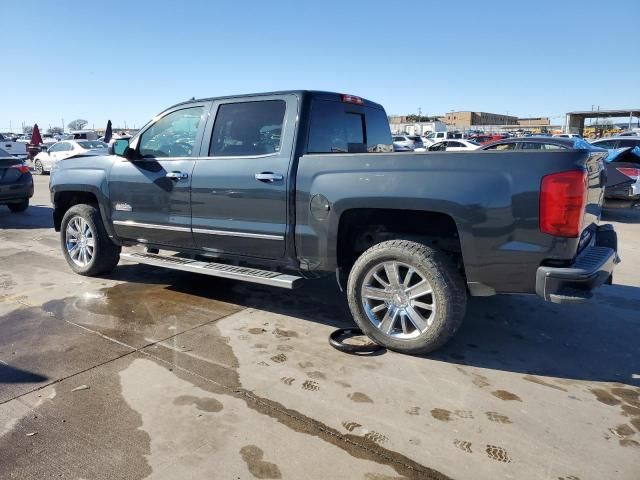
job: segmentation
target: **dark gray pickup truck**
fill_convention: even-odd
[[[603,196],[604,175],[602,150],[572,149],[559,151],[443,153],[394,153],[386,113],[380,105],[351,95],[308,91],[292,91],[188,101],[164,110],[130,140],[117,140],[107,156],[66,159],[55,166],[50,181],[56,230],[61,232],[62,251],[73,271],[83,275],[103,274],[115,268],[120,258],[163,267],[287,288],[323,273],[333,273],[346,290],[352,315],[363,331],[378,343],[405,353],[425,353],[440,347],[452,336],[464,318],[467,296],[487,296],[499,293],[536,293],[546,300],[560,303],[581,301],[589,297],[591,290],[610,280],[618,258],[616,233],[610,225],[598,226]],[[121,246],[144,245],[146,252],[121,253]]]

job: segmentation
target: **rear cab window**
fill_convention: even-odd
[[[387,153],[393,152],[392,139],[388,121],[384,110],[368,106],[356,105],[337,101],[314,99],[311,106],[309,134],[307,149],[307,153],[372,153],[376,152]]]

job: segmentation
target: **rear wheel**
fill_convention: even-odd
[[[367,250],[358,258],[349,275],[348,288],[349,306],[355,321],[365,334],[381,345],[396,351],[412,354],[421,354],[433,351],[445,344],[454,334],[462,322],[466,306],[466,291],[462,277],[448,257],[442,252],[423,244],[407,240],[392,240],[380,243]]]
[[[63,217],[61,225],[61,245],[66,261],[77,274],[90,276],[111,272],[118,263],[121,248],[113,243],[108,236],[97,208],[93,205],[79,204],[70,208]]]
[[[18,203],[11,203],[7,205],[11,212],[18,213],[24,212],[28,208],[29,204],[29,199],[27,198]]]
[[[44,170],[42,162],[39,160],[35,160],[34,165],[34,173],[37,175],[42,175],[44,174]]]

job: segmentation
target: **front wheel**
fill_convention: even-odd
[[[61,245],[66,261],[75,272],[82,275],[92,276],[110,272],[118,264],[121,248],[113,243],[105,230],[99,211],[95,206],[86,204],[78,204],[70,208],[63,217],[61,225]]]
[[[377,343],[395,351],[411,354],[424,354],[438,349],[452,337],[461,324],[464,317],[467,297],[463,279],[451,260],[441,251],[415,241],[403,240],[391,240],[374,245],[359,257],[350,272],[347,289],[349,306],[354,319],[363,332]]]
[[[44,174],[44,170],[42,162],[39,160],[35,160],[34,165],[34,173],[37,175],[42,175]]]

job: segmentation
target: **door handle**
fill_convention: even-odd
[[[271,172],[263,172],[259,173],[255,173],[255,179],[262,182],[272,182],[279,181],[283,180],[284,176],[281,174],[279,174]]]
[[[173,180],[180,180],[188,178],[188,174],[186,173],[174,171],[172,172],[167,172],[165,176],[167,178],[169,178]]]

